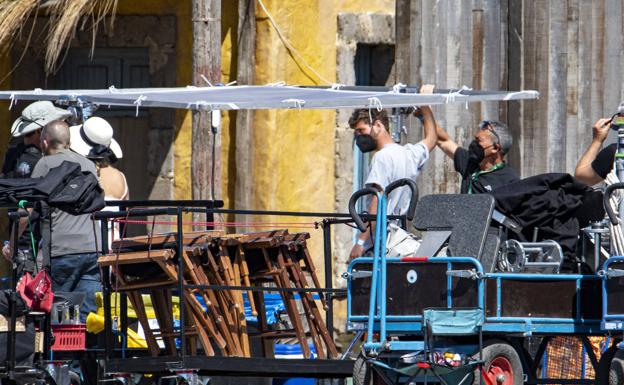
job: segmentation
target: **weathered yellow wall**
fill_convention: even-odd
[[[257,111],[254,128],[254,208],[300,211],[334,211],[334,146],[335,112],[302,110],[276,111]],[[286,37],[305,59],[326,81],[320,79],[301,62],[291,57],[280,40],[262,9],[258,6],[257,12],[256,85],[282,81],[291,84],[307,85],[333,83],[336,78],[336,59],[337,17],[339,12],[369,12],[394,13],[394,0],[373,1],[365,0],[318,0],[302,2],[297,0],[264,0],[264,4]],[[312,230],[311,251],[319,268],[323,268],[322,257],[322,235],[320,230]],[[295,221],[309,221],[310,219],[300,218]]]

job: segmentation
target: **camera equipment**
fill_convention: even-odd
[[[612,116],[611,121],[610,127],[611,129],[616,131],[622,128],[624,128],[624,102],[622,102],[618,107],[618,109],[616,113]]]
[[[59,99],[57,103],[61,106],[65,106],[72,115],[69,119],[69,123],[72,125],[77,125],[81,124],[94,114],[93,113],[98,109],[98,106],[86,101],[79,97],[77,98],[63,98]]]
[[[563,259],[563,253],[559,244],[555,241],[549,240],[538,242],[520,242],[516,240],[508,240],[502,245],[497,258],[497,267],[499,271],[513,273],[532,273],[555,274],[559,272]]]

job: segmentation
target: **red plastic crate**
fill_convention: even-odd
[[[86,324],[59,324],[57,325],[51,325],[53,334],[55,338],[51,348],[52,351],[80,351],[85,350],[86,342]]]

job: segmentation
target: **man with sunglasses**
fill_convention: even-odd
[[[11,130],[12,137],[16,139],[21,138],[22,142],[8,149],[5,158],[2,169],[2,176],[9,178],[29,178],[35,165],[42,156],[41,150],[39,147],[41,130],[48,123],[55,120],[64,120],[72,115],[68,111],[54,106],[51,101],[38,101],[29,105],[22,111],[21,115],[13,124]]]
[[[453,159],[455,170],[462,175],[461,193],[487,193],[497,188],[520,180],[517,172],[505,162],[505,156],[512,145],[512,137],[506,125],[495,121],[482,121],[467,149],[456,144],[441,127],[437,126],[438,138],[438,145],[447,155]]]
[[[481,122],[468,148],[463,148],[450,137],[447,132],[436,123],[437,145],[449,158],[453,159],[455,170],[462,176],[461,193],[488,193],[497,188],[520,180],[518,173],[506,163],[505,158],[513,143],[513,138],[507,126],[498,121],[486,121]],[[426,85],[421,88],[421,93],[433,93],[434,85]]]

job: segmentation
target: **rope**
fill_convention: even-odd
[[[301,109],[305,105],[306,101],[302,99],[299,99],[291,98],[289,99],[285,99],[280,102],[285,103],[292,103],[294,108]]]
[[[10,111],[15,103],[15,94],[13,93],[11,93],[9,98],[10,102],[8,110],[9,109]]]
[[[394,85],[393,84],[392,91],[390,92],[395,93],[400,93],[401,91],[401,89],[406,88],[406,84],[400,83],[400,82]]]
[[[139,107],[141,106],[142,102],[143,101],[147,99],[147,96],[143,95],[141,95],[132,103],[136,105],[136,112],[135,116],[138,117],[139,111]]]
[[[292,56],[296,56],[302,63],[306,67],[320,80],[326,84],[331,84],[333,83],[325,78],[312,67],[294,47],[290,42],[283,34],[281,30],[271,15],[266,8],[262,0],[258,0],[258,3],[268,18],[270,23],[277,33],[280,39],[288,51]]]
[[[449,93],[444,97],[446,98],[445,103],[447,104],[455,102],[455,98],[462,95],[462,91],[469,91],[473,89],[468,87],[464,85],[458,90],[453,92],[454,91],[449,91]]]

